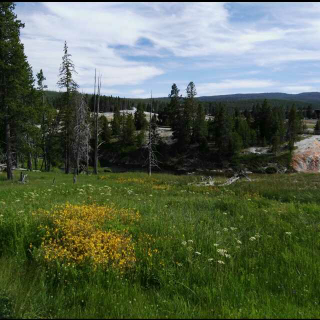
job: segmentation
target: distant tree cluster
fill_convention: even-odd
[[[200,149],[204,151],[208,151],[208,144],[212,142],[219,154],[226,155],[232,155],[237,153],[243,149],[252,146],[264,146],[271,145],[274,152],[278,151],[281,144],[288,142],[291,149],[299,133],[303,132],[302,121],[303,116],[302,112],[298,112],[294,105],[287,109],[280,107],[271,107],[266,99],[262,104],[258,103],[252,106],[250,110],[248,108],[241,112],[238,108],[229,109],[221,102],[216,105],[212,117],[207,120],[203,105],[199,101],[195,100],[196,90],[194,83],[190,82],[186,90],[187,95],[184,99],[179,93],[180,91],[175,83],[172,86],[171,92],[169,95],[170,101],[164,110],[159,115],[159,119],[167,125],[171,126],[176,143],[180,151],[185,151],[193,144],[198,144]]]

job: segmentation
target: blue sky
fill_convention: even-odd
[[[93,2],[51,3],[29,3],[17,3],[15,11],[18,17],[26,26],[21,32],[21,40],[25,47],[25,52],[35,74],[42,68],[50,90],[59,90],[56,85],[63,52],[64,41],[66,41],[78,74],[74,77],[83,92],[93,93],[94,68],[102,74],[102,94],[124,97],[141,98],[150,97],[151,89],[154,97],[168,96],[173,83],[177,84],[181,94],[185,95],[185,89],[190,81],[194,82],[199,96],[242,93],[275,92],[296,93],[314,91],[320,91],[320,3],[235,2],[229,3],[220,2],[138,3],[119,2],[111,3]]]

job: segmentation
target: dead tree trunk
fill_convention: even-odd
[[[13,180],[12,165],[12,155],[11,138],[10,134],[11,136],[10,124],[8,119],[6,119],[5,127],[5,131],[6,149],[6,155],[7,173],[7,179],[9,180]]]
[[[99,116],[99,107],[100,99],[101,81],[101,74],[98,78],[97,98],[97,104],[95,108],[95,138],[94,157],[94,174],[97,174],[98,172],[98,148],[99,148],[98,144],[99,128],[99,124],[98,120]]]

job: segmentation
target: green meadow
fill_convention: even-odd
[[[150,177],[145,173],[106,173],[101,171],[98,175],[80,175],[74,185],[72,175],[55,172],[29,172],[26,184],[18,183],[18,171],[13,181],[7,181],[4,173],[0,173],[0,318],[255,318],[318,318],[320,313],[320,191],[320,176],[316,174],[297,174],[251,175],[252,181],[241,180],[224,187],[194,186],[202,180],[200,176],[181,176],[157,173]],[[124,220],[107,220],[93,227],[100,232],[124,232],[134,248],[134,262],[122,273],[115,263],[102,264],[95,268],[90,257],[80,263],[61,255],[49,261],[45,257],[45,242],[52,245],[51,236],[64,245],[64,231],[58,228],[54,208],[58,205],[64,207],[67,203],[71,206],[112,207],[118,210],[126,209],[126,214],[139,214],[139,219],[129,223]],[[222,184],[227,178],[219,175],[214,181]],[[77,232],[86,235],[79,222]],[[47,229],[53,230],[51,234],[44,233]]]

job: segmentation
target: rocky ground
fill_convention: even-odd
[[[306,138],[300,141],[295,143],[296,148],[293,155],[292,162],[292,166],[296,171],[301,172],[320,172],[320,135],[314,135],[312,136],[306,136]]]

